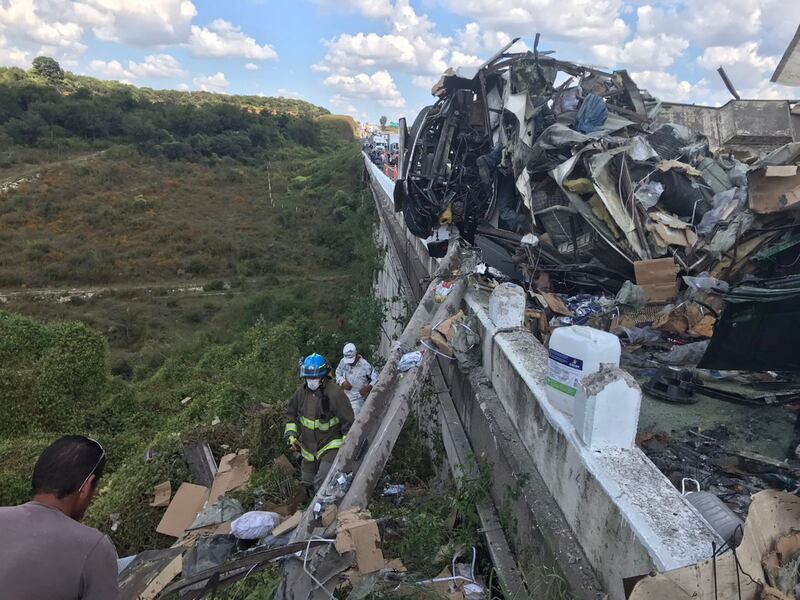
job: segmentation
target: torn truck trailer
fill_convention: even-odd
[[[394,191],[395,210],[401,210],[410,232],[425,240],[432,256],[441,256],[455,234],[483,249],[486,262],[529,286],[542,271],[548,273],[557,292],[573,293],[590,289],[615,293],[626,280],[633,280],[634,262],[671,257],[684,276],[721,269],[732,282],[754,271],[751,266],[737,265],[750,241],[774,226],[792,224],[796,192],[788,170],[800,162],[794,152],[797,106],[791,101],[735,100],[720,108],[664,104],[636,85],[625,70],[612,72],[556,59],[546,52],[507,53],[508,46],[471,75],[449,70],[432,89],[437,101],[420,112],[409,131],[401,122],[401,153],[399,175]],[[776,181],[777,171],[765,174],[762,153],[784,145],[775,164],[785,165],[786,180]],[[760,199],[759,190],[766,189],[771,200]]]

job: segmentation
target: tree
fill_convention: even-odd
[[[385,131],[388,118],[384,115],[385,116],[381,116],[379,122],[380,122],[380,126],[382,131]]]
[[[44,78],[51,82],[61,82],[64,78],[64,72],[57,61],[52,58],[45,56],[37,56],[32,63],[32,69],[35,74]]]

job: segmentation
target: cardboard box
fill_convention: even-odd
[[[326,508],[322,513],[320,518],[323,526],[327,527],[331,525],[337,518],[338,510],[336,505],[331,505]]]
[[[151,507],[165,507],[169,505],[172,491],[170,481],[165,481],[155,486],[153,491],[154,497],[150,504]]]
[[[768,214],[800,207],[800,174],[797,174],[795,164],[793,174],[790,167],[768,167],[766,171],[757,171],[748,177],[749,191],[749,206],[757,214]]]
[[[271,530],[271,535],[277,537],[289,532],[296,528],[299,524],[303,514],[303,511],[297,511],[290,517],[279,524]]]
[[[382,551],[378,546],[380,539],[377,523],[366,512],[352,510],[340,513],[335,544],[337,551],[341,554],[348,552],[355,552],[358,571],[362,574],[370,573],[381,570],[385,563]]]
[[[649,303],[665,303],[674,299],[678,290],[679,281],[677,276],[679,271],[678,267],[672,258],[658,259],[634,262],[636,284],[643,288]]]
[[[182,483],[168,507],[156,529],[157,532],[179,538],[192,523],[202,509],[209,495],[209,488],[189,483]]]
[[[243,449],[236,453],[228,454],[222,457],[209,494],[208,501],[208,506],[213,505],[218,499],[229,491],[235,490],[243,486],[249,482],[253,468],[249,464],[249,449]]]

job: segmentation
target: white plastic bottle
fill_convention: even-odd
[[[549,359],[547,385],[547,396],[552,405],[570,416],[574,414],[574,404],[579,382],[587,375],[598,371],[601,363],[619,364],[621,349],[619,339],[613,334],[585,326],[558,327],[551,335],[549,346]]]

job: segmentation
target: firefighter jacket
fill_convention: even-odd
[[[341,388],[333,381],[324,379],[319,388],[313,392],[304,384],[298,388],[287,405],[287,416],[284,434],[287,439],[294,437],[299,442],[303,459],[309,462],[321,460],[324,454],[342,446],[346,435],[354,421],[354,414],[349,400]]]

